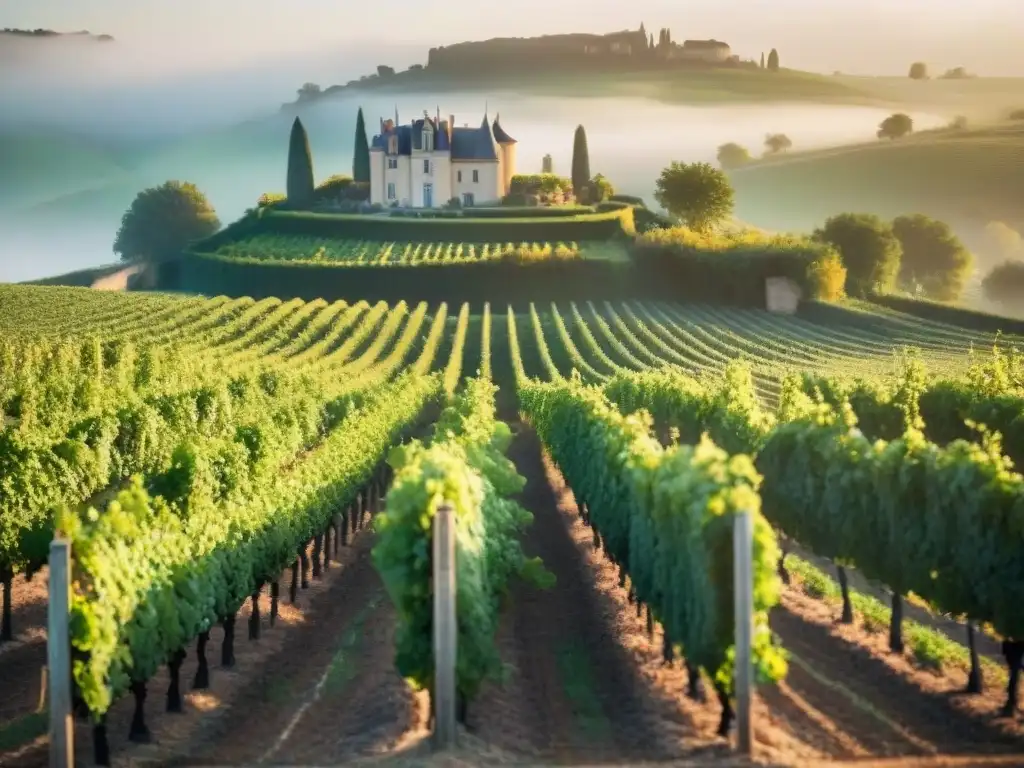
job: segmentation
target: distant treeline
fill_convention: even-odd
[[[39,28],[33,29],[4,28],[0,30],[0,35],[6,35],[31,38],[83,37],[105,42],[112,41],[115,39],[110,35],[104,34],[94,35],[87,31],[81,31],[66,33],[53,30]]]

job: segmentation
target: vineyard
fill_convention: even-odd
[[[515,263],[549,260],[596,259],[622,260],[626,253],[620,244],[609,242],[581,243],[571,242],[474,243],[386,242],[335,239],[273,234],[266,234],[222,245],[216,251],[217,255],[237,259],[302,263],[325,263],[343,266],[384,266],[447,265],[491,261],[507,261]]]
[[[0,765],[39,765],[46,741],[39,680],[46,657],[46,561],[55,530],[69,538],[73,558],[71,632],[78,751],[97,762],[339,763],[399,748],[428,727],[432,680],[430,526],[438,504],[450,502],[456,519],[459,718],[482,765],[522,758],[554,762],[690,759],[724,764],[733,711],[732,518],[753,515],[757,754],[778,764],[962,754],[1007,765],[1024,763],[1024,726],[1013,716],[1024,649],[1024,479],[1010,468],[1024,461],[1024,362],[1013,349],[1021,342],[886,310],[811,304],[794,317],[720,306],[655,302],[561,302],[510,306],[260,300],[0,285],[0,570],[4,597],[0,644]],[[521,258],[617,258],[601,243],[425,245],[262,235],[220,248],[230,258],[407,265]]]

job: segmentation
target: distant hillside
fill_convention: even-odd
[[[895,141],[883,140],[814,151],[786,153],[729,171],[737,197],[737,214],[754,223],[770,222],[783,229],[804,230],[818,225],[828,216],[842,212],[870,212],[887,217],[920,212],[952,222],[971,247],[981,247],[980,234],[985,225],[996,220],[1022,230],[1024,222],[1024,120],[974,128],[923,131]]]
[[[282,106],[283,111],[346,92],[377,89],[409,92],[421,90],[443,91],[508,89],[531,94],[587,96],[639,96],[679,103],[809,100],[863,104],[869,99],[863,92],[826,76],[785,68],[785,51],[776,69],[766,68],[761,50],[734,51],[726,41],[711,39],[675,39],[669,28],[649,32],[642,23],[638,29],[599,34],[579,33],[469,41],[428,49],[426,64],[414,64],[402,71],[378,62],[374,71],[346,83],[325,87],[309,82],[298,89],[298,100]]]
[[[93,34],[88,31],[62,32],[46,29],[36,29],[32,30],[11,28],[2,28],[0,32],[0,43],[5,38],[23,40],[43,40],[74,39],[79,40],[86,39],[98,42],[113,42],[114,38],[110,35],[104,34]]]

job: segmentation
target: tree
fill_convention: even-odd
[[[189,243],[209,237],[220,228],[220,223],[212,206],[202,192],[191,182],[169,181],[159,186],[147,189],[139,193],[123,216],[112,250],[125,260],[139,260],[143,259],[162,260],[178,256]]]
[[[766,65],[764,52],[761,53],[760,62],[760,67],[761,69],[765,69]]]
[[[830,217],[824,225],[813,233],[813,239],[832,244],[839,252],[847,271],[846,293],[859,297],[872,292],[887,292],[893,287],[900,268],[901,246],[890,225],[873,214],[853,214],[847,213]]]
[[[886,138],[893,140],[897,139],[912,133],[913,129],[913,119],[904,113],[895,113],[883,120],[878,129],[877,134],[879,139]]]
[[[999,304],[1019,309],[1024,301],[1024,262],[1016,261],[1008,261],[992,269],[982,282],[982,291],[986,298]]]
[[[311,154],[307,134],[299,118],[296,116],[291,130],[287,168],[286,193],[290,207],[300,209],[309,206],[312,200],[314,188],[314,178]]]
[[[743,165],[751,161],[751,157],[748,150],[739,144],[730,142],[719,146],[717,153],[717,159],[720,165],[723,170],[729,170]]]
[[[582,199],[589,184],[591,178],[588,147],[585,129],[581,124],[575,130],[571,170],[571,176],[574,195],[578,199]]]
[[[596,203],[608,200],[615,192],[613,185],[603,174],[596,174],[590,182],[588,197],[588,202],[592,203]]]
[[[395,71],[393,67],[385,65],[377,65],[377,73],[379,77],[387,77],[395,75]]]
[[[909,72],[909,78],[916,80],[925,80],[929,78],[927,66],[924,62],[914,62],[911,66]]]
[[[779,55],[776,49],[772,48],[769,54],[767,62],[767,69],[774,72],[779,70],[780,65],[779,60]]]
[[[307,82],[298,91],[298,100],[301,101],[307,100],[316,97],[321,93],[321,88],[317,83]]]
[[[353,162],[353,179],[358,182],[370,182],[370,157],[363,111],[360,106],[357,114]]]
[[[792,141],[784,134],[779,133],[777,134],[768,134],[765,139],[764,144],[766,149],[765,154],[775,154],[786,151],[792,147]]]
[[[551,174],[554,172],[553,167],[553,157],[549,154],[545,154],[542,159],[542,165],[541,174]]]
[[[892,224],[893,232],[900,243],[902,252],[899,276],[900,282],[906,286],[918,283],[930,297],[943,301],[954,301],[959,299],[968,278],[973,270],[973,256],[946,223],[920,214],[897,217]]]
[[[670,166],[664,169],[656,182],[655,198],[671,215],[681,220],[690,228],[705,233],[731,214],[734,206],[734,192],[724,172],[706,163],[689,164],[673,162]]]
[[[649,34],[649,39],[648,48],[653,51],[655,48],[654,37],[653,32]]]

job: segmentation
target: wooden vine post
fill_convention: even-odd
[[[744,511],[734,515],[734,590],[735,610],[735,666],[734,675],[736,700],[737,748],[740,753],[747,756],[751,755],[753,742],[753,725],[751,715],[751,703],[753,688],[752,642],[753,634],[752,513]]]
[[[457,650],[455,514],[451,505],[445,501],[436,511],[433,522],[432,560],[433,570],[433,638],[435,671],[433,695],[434,717],[434,747],[443,751],[456,745],[456,666]]]
[[[74,740],[72,708],[69,620],[70,606],[70,543],[65,539],[55,538],[50,545],[49,562],[47,648],[49,703],[49,733],[50,737],[49,764],[51,768],[72,768],[74,764]]]

